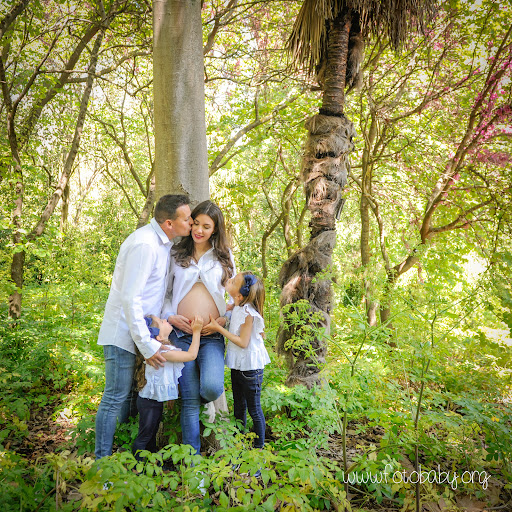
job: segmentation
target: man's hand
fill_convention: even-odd
[[[147,359],[145,359],[146,363],[157,369],[160,367],[163,367],[166,360],[163,355],[158,352],[157,351],[154,355]]]
[[[188,334],[192,334],[192,330],[190,320],[184,316],[182,315],[172,315],[168,317],[168,322],[175,327]]]

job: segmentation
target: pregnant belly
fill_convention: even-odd
[[[211,314],[214,318],[218,318],[219,312],[217,307],[212,297],[203,283],[195,283],[193,287],[181,301],[178,306],[177,313],[186,317],[190,320],[193,320],[194,316],[197,315],[201,317],[205,326],[209,321],[209,315]]]

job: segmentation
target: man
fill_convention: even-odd
[[[97,459],[111,455],[113,440],[117,422],[126,421],[130,410],[131,391],[136,358],[135,344],[148,363],[155,367],[162,366],[165,360],[158,351],[162,345],[151,336],[144,317],[151,314],[160,315],[167,287],[170,252],[173,239],[178,236],[189,236],[193,222],[188,197],[183,195],[165,195],[157,202],[154,215],[149,224],[133,232],[122,244],[117,258],[110,291],[97,343],[104,346],[105,368],[105,389],[96,417],[96,439],[95,454]]]

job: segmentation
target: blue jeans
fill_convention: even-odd
[[[201,400],[205,403],[212,401],[218,398],[224,390],[224,353],[225,345],[224,338],[220,335],[205,336],[201,337],[199,350],[196,360],[183,363],[184,367],[179,381],[181,397],[181,414],[180,419],[182,431],[182,443],[191,445],[198,454],[200,450],[200,428],[199,419]],[[171,333],[170,339],[173,344],[183,350],[188,350],[193,337],[175,328]]]
[[[248,410],[253,422],[253,429],[257,436],[254,442],[254,448],[263,448],[265,439],[265,420],[260,402],[262,382],[263,380],[263,369],[252,370],[244,371],[231,369],[231,375],[232,387],[234,402],[234,414],[236,419],[242,422],[243,426],[246,427],[246,411]]]
[[[96,429],[95,452],[96,459],[111,455],[114,436],[117,422],[126,422],[131,412],[133,376],[136,355],[113,345],[104,345],[105,369],[105,389],[96,417]]]

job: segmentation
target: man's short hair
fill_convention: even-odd
[[[154,217],[157,222],[161,224],[166,220],[174,220],[178,217],[177,209],[184,205],[190,204],[190,198],[186,195],[181,195],[169,194],[161,197],[158,201],[156,205],[154,213]]]

